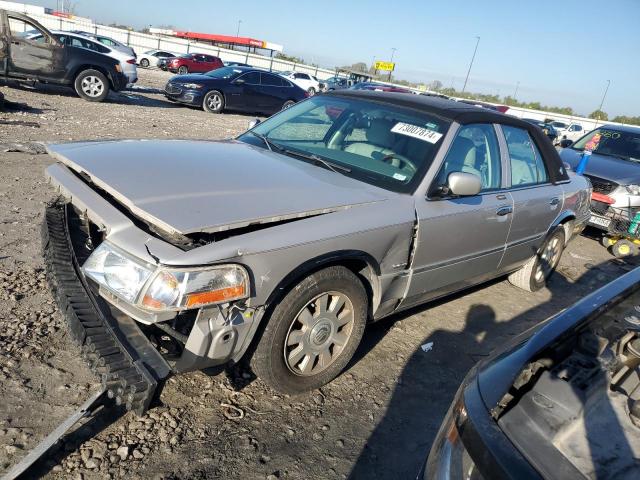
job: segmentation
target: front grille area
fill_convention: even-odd
[[[181,93],[182,91],[183,90],[179,87],[173,84],[169,83],[168,82],[165,88],[165,91],[170,94],[177,95]]]
[[[591,182],[594,192],[603,194],[607,195],[614,191],[618,186],[618,184],[614,182],[590,175],[585,175]]]

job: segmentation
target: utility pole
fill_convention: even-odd
[[[392,46],[392,51],[390,63],[393,63],[394,55],[397,48],[393,47]],[[388,77],[388,81],[392,81],[391,80],[392,71],[390,69]]]
[[[517,93],[519,88],[520,81],[518,81],[516,85],[516,86],[513,97],[515,103],[517,97]]]
[[[480,39],[480,36],[476,36],[477,41],[475,47],[473,54],[465,80],[461,93],[465,93],[464,92],[466,88],[470,73],[476,54],[478,47]]]
[[[237,26],[236,39],[236,43],[238,42],[239,38],[240,26],[242,22],[242,20],[238,20]]]
[[[598,120],[600,120],[600,112],[602,112],[603,105],[609,88],[611,81],[612,80],[607,80],[607,85],[604,92],[600,105],[598,109],[599,113],[598,114]]]

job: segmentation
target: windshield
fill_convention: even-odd
[[[205,75],[212,78],[223,79],[228,79],[238,75],[244,71],[233,67],[223,67],[207,72]]]
[[[341,173],[381,187],[400,192],[410,192],[420,181],[425,171],[429,167],[445,133],[449,127],[449,123],[440,118],[428,114],[383,103],[330,96],[314,96],[283,111],[238,138],[242,141],[283,153],[313,163],[314,157],[330,163]]]
[[[619,157],[628,160],[640,162],[640,129],[636,132],[619,131],[606,128],[598,128],[577,141],[571,148],[582,151],[585,147],[593,138],[597,134],[601,135],[596,147],[592,152],[600,154]]]

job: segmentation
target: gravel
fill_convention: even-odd
[[[130,413],[110,422],[88,426],[91,436],[83,442],[67,441],[42,468],[45,478],[255,479],[344,478],[414,478],[461,380],[474,363],[502,344],[629,269],[631,265],[613,260],[594,238],[580,237],[571,244],[548,288],[530,295],[500,280],[435,303],[417,308],[371,326],[351,366],[336,381],[310,394],[294,397],[276,394],[240,366],[221,373],[195,372],[168,379],[157,405],[140,418]],[[65,89],[46,87],[14,89],[0,86],[0,91],[16,108],[0,113],[0,276],[0,409],[0,474],[4,473],[100,387],[97,378],[84,366],[45,283],[38,234],[45,203],[55,194],[43,179],[42,170],[53,161],[42,151],[41,142],[117,138],[228,138],[241,132],[254,116],[230,114],[214,115],[168,103],[158,91],[170,76],[163,71],[139,70],[140,85],[133,91],[110,95],[108,103],[87,103]],[[425,354],[419,346],[433,341],[433,349]]]

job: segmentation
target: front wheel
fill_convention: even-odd
[[[515,272],[508,276],[508,280],[514,285],[527,291],[533,292],[539,290],[545,286],[548,278],[555,270],[559,262],[565,246],[565,235],[563,226],[557,226],[547,238],[536,254],[528,262]]]
[[[178,68],[178,73],[182,75],[184,75],[188,73],[188,69],[187,67],[183,65]]]
[[[315,88],[311,87],[309,87],[307,91],[308,95],[310,96],[314,96],[316,92]]]
[[[96,70],[91,69],[83,71],[78,74],[75,80],[74,85],[76,93],[82,98],[88,101],[97,102],[102,102],[108,96],[109,90],[109,83],[104,74]]]
[[[288,394],[298,394],[318,388],[334,379],[346,366],[358,347],[364,331],[368,308],[368,299],[364,286],[358,277],[344,266],[332,266],[314,273],[292,288],[274,309],[251,359],[251,367],[259,377],[277,391]]]
[[[224,107],[224,98],[221,92],[217,91],[210,91],[204,96],[203,103],[203,108],[206,112],[213,113],[221,113]]]

